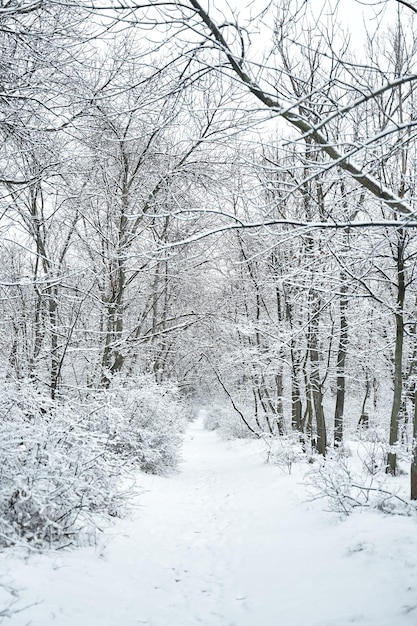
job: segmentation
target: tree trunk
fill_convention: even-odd
[[[48,289],[48,309],[50,325],[51,339],[51,347],[50,352],[51,356],[50,377],[50,384],[51,398],[55,399],[59,387],[60,361],[58,353],[59,348],[58,335],[58,290],[56,286],[54,286]]]
[[[402,228],[398,231],[397,254],[397,278],[398,282],[397,287],[397,308],[395,316],[396,326],[396,334],[394,360],[394,389],[390,425],[390,433],[389,442],[390,446],[394,446],[398,441],[399,421],[402,397],[402,370],[404,335],[404,311],[405,289],[404,262],[405,234]],[[397,454],[391,449],[387,457],[387,473],[395,475],[397,471]]]
[[[343,421],[345,397],[345,388],[346,384],[345,371],[346,356],[348,339],[348,326],[346,312],[348,302],[346,297],[347,287],[342,274],[341,276],[342,282],[341,286],[340,309],[340,331],[337,360],[337,386],[335,410],[334,423],[334,440],[336,445],[340,444],[343,439]]]
[[[292,415],[292,425],[293,429],[302,432],[303,429],[302,424],[302,404],[300,392],[300,387],[299,382],[297,378],[296,372],[293,371],[292,380],[292,386],[291,397],[292,409],[291,407]]]
[[[312,305],[312,316],[310,325],[309,342],[309,349],[311,369],[310,374],[310,378],[312,393],[314,409],[316,420],[317,438],[316,447],[319,454],[326,455],[327,441],[325,418],[323,406],[323,396],[320,375],[319,336],[319,329],[320,300],[317,294],[313,294],[311,305]]]
[[[276,423],[278,430],[279,434],[283,434],[285,429],[284,428],[284,421],[283,400],[282,402],[284,390],[283,385],[283,375],[281,370],[276,376],[276,392],[277,396],[276,405]]]
[[[292,309],[290,303],[286,302],[286,318],[289,322],[291,334],[290,346],[291,368],[291,423],[293,429],[299,432],[303,432],[302,402],[301,397],[300,375],[301,367],[300,356],[296,349],[296,343],[293,326]]]
[[[368,429],[369,427],[369,415],[366,410],[366,406],[369,396],[370,390],[370,386],[369,375],[366,371],[365,390],[365,395],[363,400],[361,413],[358,424],[358,427],[362,426],[363,428]]]
[[[414,403],[413,426],[413,454],[411,463],[410,482],[410,496],[411,500],[417,500],[417,386],[415,386],[414,393]]]

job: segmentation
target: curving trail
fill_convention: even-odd
[[[147,491],[140,498],[141,505],[133,519],[120,522],[112,530],[104,550],[83,549],[69,553],[31,557],[26,563],[15,557],[2,555],[0,564],[19,585],[25,603],[40,602],[4,622],[8,626],[200,626],[347,626],[353,624],[380,626],[415,626],[417,622],[417,523],[407,518],[386,518],[376,513],[357,514],[342,522],[335,516],[322,511],[322,503],[307,503],[302,481],[305,468],[290,476],[263,461],[257,442],[221,442],[216,434],[204,431],[200,420],[190,426],[186,434],[181,471],[171,478],[140,476],[140,482]]]

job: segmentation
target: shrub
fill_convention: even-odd
[[[280,466],[290,474],[294,463],[300,462],[306,459],[306,455],[303,448],[299,433],[292,433],[288,435],[268,439],[267,462]]]
[[[379,471],[369,469],[369,463],[357,463],[357,458],[348,458],[344,455],[339,455],[335,453],[333,457],[317,460],[316,467],[307,474],[307,483],[314,499],[322,498],[326,500],[331,511],[348,515],[358,508],[371,508],[378,509],[386,513],[392,513],[408,515],[416,512],[415,506],[400,496],[398,486],[394,487],[390,477],[386,475],[383,469]]]
[[[158,384],[149,376],[143,376],[133,381],[116,386],[109,390],[104,390],[91,396],[88,419],[96,430],[108,437],[108,446],[113,452],[127,463],[137,466],[147,473],[164,474],[175,469],[180,459],[182,436],[186,421],[186,411],[180,400],[178,389],[172,383]]]
[[[77,405],[69,401],[53,402],[30,383],[4,383],[0,400],[0,545],[7,546],[23,543],[37,549],[50,545],[63,545],[92,539],[104,516],[118,516],[124,513],[130,491],[126,489],[127,478],[132,476],[132,470],[139,467],[145,471],[161,474],[173,469],[178,464],[185,414],[177,389],[171,385],[158,385],[149,377],[142,377],[129,384],[91,394]]]
[[[38,549],[48,544],[62,544],[78,540],[97,527],[91,514],[98,513],[110,515],[122,514],[124,500],[121,490],[121,470],[113,455],[108,453],[107,445],[103,436],[88,429],[81,413],[77,413],[69,403],[53,403],[28,385],[5,384],[0,399],[0,544],[6,546],[24,542]]]

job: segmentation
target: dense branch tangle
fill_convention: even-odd
[[[188,0],[188,2],[160,2],[151,0],[145,3],[116,5],[116,10],[127,13],[132,24],[132,11],[136,13],[137,22],[141,21],[139,14],[142,10],[152,7],[159,11],[159,19],[183,32],[189,29],[189,38],[196,35],[204,41],[191,50],[191,44],[187,53],[192,59],[197,59],[200,51],[216,49],[225,59],[226,65],[235,77],[261,104],[262,108],[269,110],[275,116],[283,119],[299,132],[303,141],[312,141],[330,161],[322,165],[328,168],[337,166],[344,171],[360,186],[368,191],[376,200],[385,204],[393,213],[409,217],[414,215],[414,206],[404,196],[400,196],[380,179],[369,172],[367,167],[354,159],[354,154],[375,141],[369,137],[363,145],[360,141],[353,149],[343,150],[343,140],[331,139],[332,135],[330,123],[339,119],[365,102],[376,98],[381,94],[408,83],[414,85],[417,79],[417,75],[413,73],[398,77],[386,78],[384,84],[364,91],[348,105],[339,105],[335,101],[333,112],[319,114],[315,111],[313,120],[303,102],[308,101],[308,92],[301,98],[284,98],[270,94],[270,89],[265,87],[256,76],[260,76],[261,68],[247,60],[243,43],[244,32],[237,22],[231,26],[238,40],[237,54],[225,33],[226,27],[230,27],[230,22],[219,25],[208,10],[197,0]],[[274,92],[279,93],[281,76],[286,67],[276,69],[276,82]],[[213,70],[225,71],[224,62],[222,69],[213,57],[212,64]],[[200,59],[206,69],[209,62],[205,53]],[[411,3],[398,2],[413,11],[417,10]],[[409,128],[415,126],[416,120],[410,119],[404,126]],[[353,70],[361,71],[361,67],[351,63]],[[154,16],[154,25],[158,24],[158,17]],[[337,59],[338,63],[344,64],[343,59]],[[401,132],[394,127],[391,132]],[[152,20],[148,14],[150,25]],[[296,6],[293,13],[297,13]]]

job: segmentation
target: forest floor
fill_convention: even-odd
[[[7,626],[305,626],[345,626],[353,624],[380,626],[415,626],[417,622],[417,521],[414,517],[387,516],[378,511],[361,510],[344,519],[334,513],[324,512],[324,501],[309,501],[303,477],[308,467],[295,466],[290,476],[277,467],[266,463],[258,442],[246,441],[222,442],[215,433],[204,431],[200,420],[191,425],[186,433],[180,472],[168,478],[140,475],[139,480],[144,490],[134,514],[105,531],[105,539],[101,546],[35,555],[23,559],[21,554],[9,551],[0,555],[0,582],[9,583],[20,591],[16,608],[27,606],[25,610],[3,619]]]

